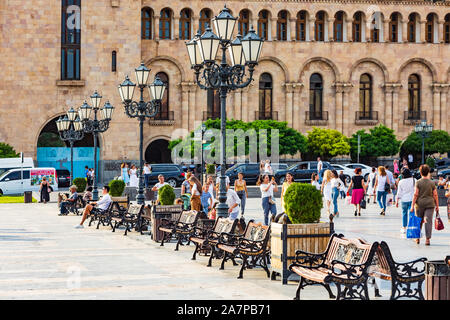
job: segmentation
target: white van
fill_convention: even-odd
[[[53,191],[58,191],[57,173],[55,168],[28,168],[23,170],[19,169],[14,169],[7,171],[0,175],[0,194],[8,195],[15,194],[21,194],[26,191],[39,191],[40,185],[43,177],[46,177],[49,182],[51,187],[52,187]]]
[[[0,159],[0,175],[7,171],[12,169],[29,168],[34,168],[34,164],[33,160],[30,156],[29,158],[23,158],[23,164],[22,162],[22,158],[4,158]]]

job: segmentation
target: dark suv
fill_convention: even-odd
[[[174,188],[180,186],[182,182],[183,182],[185,178],[185,174],[181,166],[176,164],[150,164],[151,168],[150,181],[149,179],[150,185],[158,183],[158,175],[162,174],[164,177],[166,182]]]
[[[58,183],[58,188],[67,187],[71,186],[70,185],[70,171],[66,169],[58,169],[56,170]]]
[[[226,174],[230,179],[230,184],[233,185],[234,181],[238,179],[238,173],[242,172],[247,184],[256,184],[258,178],[260,174],[260,163],[238,163],[226,170]],[[279,170],[285,170],[289,165],[281,163],[277,164],[271,164],[273,171],[276,172]]]
[[[317,167],[318,161],[304,161],[306,162],[301,162],[291,166],[284,170],[280,170],[275,173],[275,178],[278,184],[282,184],[284,183],[286,175],[288,172],[292,174],[295,182],[311,182],[311,177],[313,173],[317,173]],[[335,169],[329,164],[331,163],[323,161],[323,168],[324,170],[328,169],[331,170]]]

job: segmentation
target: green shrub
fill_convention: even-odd
[[[158,198],[160,202],[161,205],[173,205],[175,198],[175,193],[173,189],[170,185],[166,185],[164,186],[158,190]]]
[[[431,157],[428,157],[426,160],[426,164],[431,168],[435,168],[436,162],[435,164],[435,159]]]
[[[322,196],[320,191],[310,184],[298,183],[292,183],[288,188],[284,196],[284,201],[287,215],[293,224],[315,223],[319,222],[321,211],[323,204]]]
[[[125,188],[125,182],[121,180],[113,180],[109,182],[110,191],[110,195],[115,197],[119,197],[123,195],[122,194]]]
[[[76,178],[73,180],[73,184],[77,187],[77,192],[84,192],[86,188],[87,182],[85,178]]]
[[[215,165],[213,164],[207,164],[206,171],[207,174],[215,174]]]

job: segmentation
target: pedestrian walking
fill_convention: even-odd
[[[201,199],[200,197],[202,193],[202,186],[199,180],[193,175],[189,178],[189,182],[191,186],[191,200],[190,198],[191,204],[191,209],[197,211],[197,212],[201,211]]]
[[[394,181],[391,185],[391,188],[393,196],[393,203],[395,203],[396,199],[397,192],[399,179],[399,175],[397,173],[393,173],[393,177]]]
[[[323,162],[322,162],[320,157],[317,157],[317,170],[319,177],[319,184],[322,184],[323,178],[324,169],[323,166]]]
[[[274,191],[278,193],[278,187],[274,177],[273,176],[271,181],[268,174],[263,176],[263,180],[260,186],[262,202],[262,205],[264,213],[264,225],[268,225],[269,221],[269,211],[274,217],[277,213],[276,207],[276,203],[274,200]]]
[[[332,174],[331,170],[326,170],[323,175],[323,180],[321,186],[321,191],[324,197],[326,206],[327,214],[328,215],[330,215],[330,211],[332,199],[332,189],[331,184]]]
[[[235,180],[234,187],[234,189],[240,199],[241,215],[244,215],[245,210],[246,200],[248,197],[248,192],[246,182],[244,179],[244,176],[242,172],[238,172],[238,178],[239,179]]]
[[[237,219],[239,212],[239,206],[241,202],[239,197],[235,190],[231,189],[229,185],[226,186],[227,190],[227,197],[226,202],[229,209],[228,208],[229,219],[233,220]]]
[[[339,216],[338,201],[340,190],[343,186],[343,184],[341,180],[337,171],[332,169],[331,174],[332,172],[332,178],[330,183],[332,192],[333,209],[333,213],[329,216],[330,221],[331,221],[335,218],[333,217]]]
[[[189,170],[186,174],[186,178],[185,179],[182,183],[181,188],[181,195],[188,193],[190,193],[191,186],[189,182],[189,180],[192,175],[192,174]]]
[[[286,178],[282,186],[281,197],[281,206],[283,211],[286,212],[285,204],[284,199],[285,194],[288,188],[294,181],[293,176],[290,172],[286,173]]]
[[[122,179],[124,182],[126,186],[128,186],[130,181],[128,166],[128,164],[124,163],[122,163],[121,168],[121,175]]]
[[[212,208],[213,202],[213,200],[210,193],[208,191],[208,185],[206,184],[204,185],[203,186],[203,191],[201,195],[201,200],[202,210],[205,215],[205,217],[208,217],[209,212]]]
[[[435,183],[432,180],[430,174],[430,167],[424,163],[419,168],[421,179],[417,181],[410,211],[411,213],[415,211],[416,217],[422,218],[421,227],[425,224],[425,234],[426,238],[425,245],[430,245],[430,241],[432,233],[434,211],[436,211],[436,216],[439,217],[439,205],[437,191]],[[416,239],[416,243],[420,244],[420,239]]]
[[[400,173],[399,168],[399,163],[398,159],[395,159],[393,162],[393,167],[394,173],[400,174],[398,173]]]
[[[48,182],[46,177],[44,176],[40,185],[40,202],[43,202],[44,204],[50,201],[50,196],[51,188],[49,183]]]
[[[91,185],[90,182],[89,167],[87,166],[85,166],[85,170],[84,173],[86,181],[87,186],[90,186]]]
[[[129,169],[130,179],[129,186],[131,187],[135,187],[137,188],[139,184],[139,181],[137,175],[137,169],[135,165],[133,164],[131,167],[130,171]]]
[[[313,173],[311,177],[311,184],[316,187],[316,189],[320,191],[321,189],[321,184],[319,182],[319,175],[317,173]]]
[[[212,175],[210,175],[207,177],[207,181],[206,183],[208,186],[208,191],[211,195],[214,204],[215,200],[214,191],[214,180]]]
[[[354,170],[355,174],[352,178],[349,186],[349,190],[351,189],[352,191],[351,202],[355,207],[354,217],[355,216],[361,216],[361,202],[364,198],[367,187],[364,182],[364,177],[360,174],[362,174],[362,169],[358,167]]]
[[[367,189],[368,199],[368,203],[370,203],[370,199],[373,195],[373,203],[376,203],[375,189],[376,177],[376,168],[374,167],[372,167],[372,172],[369,174],[367,184]]]
[[[396,205],[397,209],[401,200],[402,206],[401,204],[402,211],[402,226],[400,230],[401,234],[405,234],[408,225],[409,217],[409,212],[411,208],[412,201],[414,193],[415,181],[414,177],[412,176],[411,172],[408,168],[402,167],[401,174],[402,178],[398,184]]]
[[[387,195],[390,191],[390,181],[385,169],[385,167],[381,166],[379,166],[374,189],[374,194],[376,191],[377,197],[377,201],[379,205],[382,210],[379,215],[385,215],[386,211],[386,201]]]
[[[149,188],[150,180],[151,171],[151,167],[150,167],[149,163],[145,162],[143,169],[142,175],[143,173],[144,177],[145,188]]]
[[[343,199],[346,197],[346,187],[347,189],[346,181],[346,177],[341,169],[339,176],[339,179],[342,181],[343,185],[343,186],[340,190],[340,198]]]

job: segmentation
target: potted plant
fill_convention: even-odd
[[[290,274],[288,267],[295,259],[295,251],[300,250],[315,253],[319,253],[324,252],[327,246],[329,238],[334,232],[332,223],[326,222],[320,222],[321,209],[323,208],[323,201],[321,192],[311,184],[297,183],[292,183],[285,192],[284,199],[285,207],[287,216],[290,223],[278,223],[272,222],[271,227],[271,258],[272,280],[279,273],[282,277],[282,283],[285,285]]]
[[[173,205],[176,197],[175,193],[173,189],[170,185],[166,185],[164,186],[158,190],[158,196],[159,204],[162,205]]]
[[[125,182],[121,180],[113,180],[109,182],[110,192],[110,196],[115,197],[121,197],[125,188]]]
[[[87,182],[85,178],[75,178],[72,183],[77,187],[77,192],[80,193],[84,192],[86,188]]]

